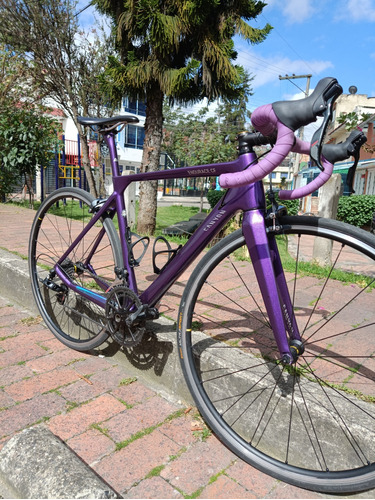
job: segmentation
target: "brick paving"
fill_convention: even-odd
[[[196,410],[177,403],[171,398],[167,399],[143,384],[111,358],[72,351],[59,343],[43,324],[29,312],[11,303],[4,295],[0,300],[0,450],[8,439],[26,427],[38,425],[46,426],[64,441],[71,449],[124,498],[327,498],[327,496],[293,487],[263,474],[240,460],[229,451],[212,435],[207,436]],[[27,243],[33,212],[0,204],[0,246],[23,255],[27,255]],[[170,314],[174,314],[183,286],[176,284],[173,293],[168,297]],[[197,421],[201,430],[195,431]]]

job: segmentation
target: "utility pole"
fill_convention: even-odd
[[[287,75],[283,76],[279,75],[279,80],[288,80],[292,83],[304,93],[306,98],[308,97],[310,88],[310,83],[312,75],[311,74],[301,75]],[[301,156],[300,153],[296,153],[295,162],[293,172],[293,183],[298,174],[300,163]],[[306,90],[304,91],[297,85],[291,80],[298,79],[299,78],[307,78],[306,86]],[[304,127],[299,128],[299,137],[302,141],[304,138]]]

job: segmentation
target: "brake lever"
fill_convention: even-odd
[[[360,156],[360,149],[362,145],[366,142],[367,138],[363,133],[353,141],[348,149],[348,153],[350,153],[354,157],[354,161],[353,165],[349,168],[346,180],[346,183],[350,190],[350,194],[354,194],[356,192],[353,188],[353,183]]]
[[[321,163],[321,156],[322,148],[328,125],[332,118],[333,111],[332,106],[337,97],[338,96],[334,95],[328,99],[326,103],[326,108],[323,114],[323,122],[320,128],[314,133],[310,149],[310,156],[313,161],[322,172],[324,168]]]

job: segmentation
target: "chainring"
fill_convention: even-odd
[[[129,321],[129,317],[140,308],[142,304],[139,298],[133,291],[123,285],[118,285],[113,287],[108,295],[105,309],[108,331],[116,342],[125,347],[132,347],[140,343],[146,330],[145,325],[145,321],[136,319],[133,322]]]

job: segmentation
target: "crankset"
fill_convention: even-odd
[[[137,295],[130,289],[121,285],[113,287],[108,295],[106,305],[106,311],[107,327],[109,332],[115,341],[121,345],[127,347],[131,347],[139,344],[145,332],[145,322],[146,318],[144,313],[145,307],[141,302]]]

